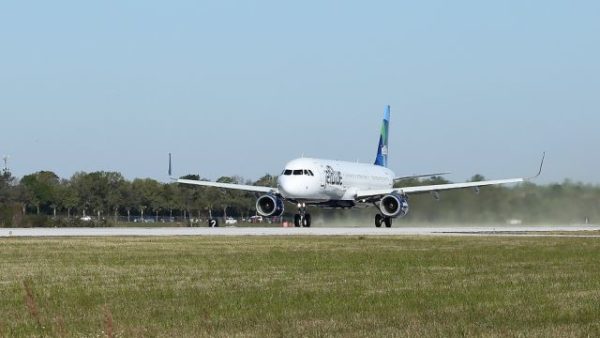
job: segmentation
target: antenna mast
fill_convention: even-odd
[[[3,158],[4,166],[3,170],[3,174],[7,174],[9,172],[8,163],[9,156],[5,155]]]

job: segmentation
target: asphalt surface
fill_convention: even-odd
[[[600,231],[600,226],[585,225],[587,226],[499,226],[431,227],[361,228],[271,228],[236,227],[204,228],[79,228],[0,228],[0,237],[97,237],[140,236],[416,236],[498,236],[563,237],[600,237],[600,233],[590,233],[590,231]]]

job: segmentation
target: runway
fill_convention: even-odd
[[[0,228],[0,238],[15,237],[107,237],[134,236],[138,237],[147,236],[192,236],[518,236],[541,237],[600,237],[600,233],[589,233],[593,231],[600,231],[600,226],[592,225],[584,226],[473,226],[455,227],[451,226],[431,227],[361,228],[261,228],[239,227],[201,228],[72,228]]]

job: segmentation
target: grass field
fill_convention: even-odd
[[[600,336],[600,240],[581,238],[456,237],[340,238],[269,238],[195,238],[0,239],[0,336],[116,337],[161,336],[169,337],[182,336],[453,336]]]

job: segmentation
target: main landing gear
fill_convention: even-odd
[[[375,217],[375,226],[379,228],[380,227],[381,227],[384,223],[387,228],[391,228],[392,224],[392,219],[391,217],[387,217],[380,214],[377,214]]]
[[[311,215],[306,212],[306,204],[304,203],[299,203],[298,206],[298,214],[294,214],[294,223],[295,227],[310,227],[311,225]]]

